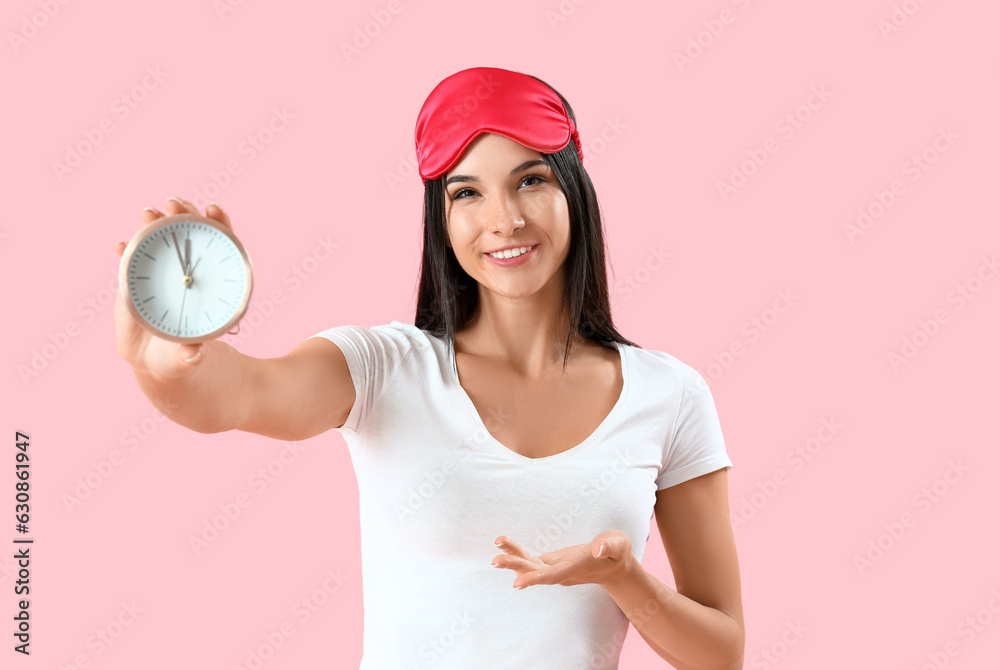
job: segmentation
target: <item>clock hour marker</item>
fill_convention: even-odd
[[[212,242],[214,242],[215,237],[213,236],[210,240],[207,246],[206,244],[206,250],[211,246]]]
[[[208,317],[209,322],[211,322],[211,316],[206,310],[205,312],[207,319]]]
[[[136,279],[150,279],[150,277],[148,276],[137,276]]]
[[[143,254],[152,260],[156,261],[157,259],[154,257],[145,252],[143,252]]]
[[[224,298],[219,297],[219,300],[223,302],[226,305],[230,307],[232,307],[232,304],[223,299]]]
[[[232,257],[232,255],[231,255],[224,258],[219,261],[220,263],[225,261]]]
[[[241,280],[237,279],[226,279],[223,281],[232,282],[237,282]]]
[[[155,294],[154,296],[150,296],[150,297],[142,301],[143,304],[155,298]]]
[[[169,307],[161,316],[159,320],[160,321],[162,321],[166,316],[169,311]]]
[[[168,240],[165,233],[162,238],[169,249],[170,247],[170,245]]]

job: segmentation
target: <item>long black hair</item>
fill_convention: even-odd
[[[594,187],[577,153],[575,143],[571,140],[564,149],[552,154],[542,154],[545,161],[554,172],[567,199],[570,225],[570,243],[566,261],[566,278],[561,308],[569,311],[570,331],[567,336],[563,365],[565,369],[574,330],[584,337],[608,347],[616,343],[638,346],[621,335],[614,326],[611,315],[606,268],[603,219]],[[470,318],[478,301],[478,284],[460,265],[452,248],[447,247],[444,174],[436,179],[425,181],[423,216],[423,248],[414,325],[454,345],[454,334],[464,326]],[[574,112],[562,94],[537,77],[533,77],[553,90],[562,101],[571,119],[576,123]]]

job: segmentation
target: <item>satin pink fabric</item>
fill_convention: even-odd
[[[466,147],[480,134],[486,132],[501,135],[542,153],[552,153],[564,149],[572,139],[582,162],[583,154],[578,131],[557,94],[543,83],[525,74],[500,68],[476,67],[460,71],[442,80],[427,97],[419,113],[415,130],[416,153],[420,175],[424,181],[440,177],[457,163]]]

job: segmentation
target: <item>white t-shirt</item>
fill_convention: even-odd
[[[501,406],[482,418],[459,382],[454,357],[446,341],[410,325],[395,321],[374,327],[340,326],[317,333],[339,345],[347,360],[357,397],[341,433],[345,438],[359,486],[364,618],[362,670],[484,669],[615,670],[629,621],[608,594],[598,585],[536,585],[514,590],[514,570],[493,568],[490,561],[501,552],[493,540],[505,534],[536,556],[565,546],[589,543],[602,530],[621,529],[632,539],[634,556],[641,560],[650,532],[656,491],[731,465],[710,389],[696,370],[666,353],[617,344],[622,359],[623,389],[610,414],[585,441],[562,453],[533,460],[508,449],[491,436],[486,424],[511,419]]]

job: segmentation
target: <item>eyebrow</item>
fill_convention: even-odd
[[[542,159],[531,159],[515,167],[509,174],[512,176],[519,172],[535,166],[546,164],[546,161]],[[470,175],[454,175],[445,180],[445,186],[457,181],[468,182],[477,182],[481,181],[477,177]]]

